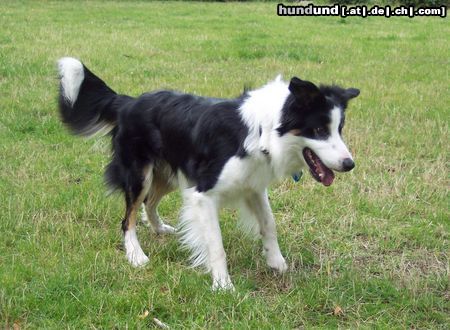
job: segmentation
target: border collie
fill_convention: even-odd
[[[62,120],[74,134],[89,136],[99,132],[112,134],[113,157],[105,172],[105,179],[111,190],[120,189],[125,195],[126,211],[122,225],[127,260],[134,266],[142,266],[149,261],[139,243],[136,233],[136,222],[140,206],[144,205],[147,220],[156,233],[174,233],[175,229],[161,221],[157,211],[158,204],[163,196],[177,188],[182,190],[183,204],[179,228],[182,244],[190,249],[192,266],[202,266],[212,275],[213,289],[234,289],[228,271],[219,223],[218,212],[220,207],[231,204],[239,208],[243,219],[254,234],[261,237],[263,249],[268,266],[280,272],[286,271],[288,267],[279,249],[275,224],[266,189],[272,182],[308,167],[314,179],[326,186],[332,185],[335,172],[351,171],[355,166],[352,157],[341,136],[348,101],[359,95],[359,90],[354,88],[344,89],[337,86],[317,86],[294,76],[288,84],[279,77],[259,89],[245,92],[235,99],[210,98],[166,90],[145,93],[136,98],[117,94],[77,59],[66,57],[58,61],[60,79],[59,108]]]

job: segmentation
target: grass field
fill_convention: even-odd
[[[277,328],[448,328],[450,303],[449,272],[449,83],[450,26],[446,18],[387,19],[383,18],[280,18],[275,15],[276,4],[103,2],[73,2],[3,1],[0,5],[0,303],[0,328],[155,328],[154,316],[173,328]],[[151,263],[140,270],[129,266],[123,253],[120,223],[124,208],[121,196],[106,197],[101,174],[110,154],[108,137],[86,140],[69,135],[59,121],[56,106],[57,82],[54,62],[65,54],[79,57],[118,92],[132,95],[165,87],[212,96],[233,97],[240,93],[244,85],[258,87],[282,72],[286,78],[296,75],[315,82],[336,83],[361,89],[361,95],[350,105],[344,134],[358,165],[350,174],[340,174],[333,185],[327,189],[307,175],[297,184],[289,179],[271,187],[270,196],[277,221],[281,248],[290,265],[290,272],[280,277],[266,268],[259,241],[255,244],[236,228],[236,212],[228,209],[221,214],[224,242],[236,293],[211,293],[209,276],[188,267],[187,256],[175,237],[158,237],[141,225],[138,230],[144,251],[150,255]],[[164,200],[160,211],[169,223],[176,224],[181,199],[177,193]],[[139,318],[147,310],[150,316]]]

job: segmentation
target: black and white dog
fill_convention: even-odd
[[[354,161],[341,136],[348,101],[359,95],[359,89],[344,89],[337,86],[317,86],[294,76],[288,84],[279,77],[259,89],[247,92],[235,99],[224,99],[203,97],[171,91],[157,91],[144,94],[136,98],[117,94],[78,60],[73,58],[61,58],[58,63],[60,79],[59,107],[63,122],[76,134],[87,136],[100,132],[111,132],[114,154],[105,174],[106,181],[112,189],[121,189],[125,195],[126,213],[122,224],[127,259],[133,266],[141,266],[150,261],[141,248],[136,235],[136,220],[140,206],[144,204],[147,217],[156,233],[174,233],[175,229],[165,224],[158,216],[157,207],[162,197],[176,188],[181,188],[184,205],[181,213],[180,230],[182,243],[192,250],[192,262],[194,266],[204,266],[212,275],[214,289],[232,289],[233,285],[229,277],[219,224],[218,211],[220,207],[231,204],[240,208],[242,217],[262,240],[267,265],[283,273],[288,267],[279,249],[275,224],[266,189],[271,182],[308,167],[314,179],[328,187],[334,180],[334,171],[350,171],[354,166]]]

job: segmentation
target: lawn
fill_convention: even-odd
[[[173,328],[256,328],[260,329],[321,328],[448,328],[450,308],[449,267],[449,84],[450,25],[447,18],[394,18],[276,17],[276,3],[239,3],[75,2],[3,1],[0,5],[0,269],[0,328],[155,328],[154,316]],[[212,293],[209,275],[188,267],[187,252],[182,250],[176,237],[156,236],[143,226],[138,229],[144,251],[150,255],[151,262],[143,269],[133,269],[124,258],[120,221],[125,209],[120,195],[107,197],[101,174],[109,158],[109,137],[84,140],[70,135],[59,121],[56,102],[57,88],[55,61],[65,55],[77,56],[119,93],[134,95],[153,89],[168,88],[217,97],[235,97],[245,85],[257,88],[281,72],[287,80],[294,75],[318,83],[336,83],[361,89],[361,94],[349,107],[344,135],[358,165],[352,173],[338,175],[334,184],[326,189],[306,174],[298,184],[290,178],[270,187],[270,197],[277,221],[281,248],[291,268],[283,277],[267,270],[259,242],[253,242],[236,227],[236,211],[224,209],[221,222],[231,275],[237,290],[233,293]],[[176,224],[181,200],[176,192],[164,200],[159,211],[170,224]]]

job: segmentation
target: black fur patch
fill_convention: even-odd
[[[302,81],[297,78],[293,78],[289,86],[291,93],[288,97],[282,109],[281,125],[278,129],[280,136],[292,130],[299,130],[301,136],[319,139],[325,139],[329,136],[328,125],[331,121],[330,112],[333,106],[315,85],[309,82]]]
[[[215,185],[225,163],[233,156],[242,157],[246,156],[243,144],[249,130],[242,121],[238,110],[246,97],[246,93],[235,99],[224,99],[203,97],[171,91],[160,91],[144,94],[137,98],[117,94],[87,68],[84,65],[84,78],[77,97],[73,105],[65,99],[62,87],[60,87],[59,106],[62,119],[75,134],[90,135],[108,125],[114,126],[111,134],[113,142],[113,159],[106,169],[105,178],[108,185],[113,189],[120,189],[124,191],[129,204],[136,199],[142,188],[144,168],[160,161],[168,163],[174,172],[181,169],[190,181],[195,182],[198,192],[207,191]]]
[[[64,96],[63,86],[60,84],[59,103],[59,109],[62,120],[71,130],[74,134],[83,135],[91,135],[95,133],[103,127],[109,125],[115,125],[120,108],[126,106],[133,98],[123,95],[119,95],[106,85],[101,79],[96,76],[87,68],[83,65],[84,73],[84,79],[80,87],[77,99],[72,106]]]
[[[107,181],[113,185],[119,183],[121,189],[134,184],[126,176],[134,176],[133,168],[141,168],[147,164],[153,164],[160,160],[168,163],[175,173],[179,168],[191,180],[196,183],[197,190],[201,192],[209,190],[214,186],[223,167],[229,158],[233,156],[245,157],[243,143],[248,133],[248,129],[241,120],[238,110],[244,98],[230,100],[206,98],[170,91],[159,91],[142,95],[120,113],[118,121],[118,128],[114,135],[113,140],[114,157],[107,170]]]
[[[345,111],[349,99],[355,97],[359,94],[359,90],[351,88],[347,90],[337,86],[322,86],[319,88],[312,83],[307,81],[303,81],[295,77],[291,81],[289,87],[291,93],[288,97],[282,110],[281,124],[278,130],[280,136],[292,130],[299,130],[301,136],[313,139],[326,139],[330,136],[329,127],[331,110],[337,106],[342,110],[341,122],[339,126],[339,132],[341,132],[344,124],[345,116]]]

